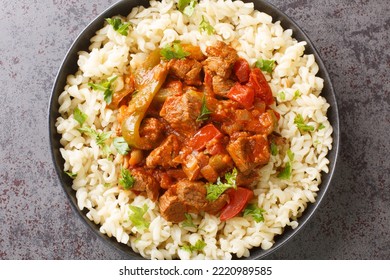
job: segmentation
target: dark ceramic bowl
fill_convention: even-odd
[[[77,61],[78,57],[77,53],[82,50],[88,50],[90,43],[90,38],[93,37],[96,31],[103,27],[105,19],[117,15],[127,16],[133,7],[141,5],[148,6],[150,1],[136,0],[121,0],[107,9],[92,21],[81,33],[76,39],[66,55],[57,74],[52,91],[49,107],[49,136],[53,162],[60,182],[73,208],[77,214],[92,230],[97,235],[109,244],[131,259],[143,259],[140,255],[136,253],[128,246],[117,242],[115,238],[111,238],[103,234],[99,230],[99,226],[89,220],[86,216],[86,212],[78,210],[75,192],[71,187],[72,183],[71,179],[63,171],[64,162],[59,150],[61,147],[60,140],[60,136],[56,131],[55,123],[58,116],[59,118],[58,108],[59,110],[58,97],[62,92],[66,83],[66,78],[69,74],[73,74],[78,70]],[[276,237],[274,246],[268,250],[263,250],[260,248],[253,248],[249,259],[258,259],[263,258],[281,247],[294,237],[299,231],[309,220],[319,206],[330,184],[335,169],[339,145],[339,120],[336,99],[329,75],[324,64],[313,45],[305,33],[301,30],[299,26],[285,14],[272,5],[263,0],[254,0],[255,8],[272,16],[274,22],[280,20],[283,29],[293,29],[293,37],[300,41],[307,41],[307,44],[305,53],[314,55],[320,70],[318,76],[324,79],[324,87],[322,94],[326,99],[330,105],[328,112],[328,118],[334,130],[333,135],[333,149],[329,152],[328,157],[330,162],[328,174],[322,174],[322,181],[315,204],[309,204],[308,207],[299,219],[299,225],[296,229],[286,228],[283,234]]]

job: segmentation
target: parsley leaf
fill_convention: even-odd
[[[278,146],[273,142],[272,141],[270,146],[271,154],[271,155],[276,156],[278,153]]]
[[[282,179],[287,180],[291,178],[292,169],[291,164],[290,162],[287,162],[284,168],[277,176],[278,178]]]
[[[135,178],[133,177],[128,169],[122,167],[120,177],[118,181],[121,186],[126,190],[128,190],[132,188],[135,182]]]
[[[87,115],[81,111],[78,107],[76,107],[73,112],[73,117],[80,125],[81,127],[86,120],[87,119]]]
[[[205,95],[203,95],[201,109],[200,115],[197,117],[196,121],[203,121],[208,119],[210,114],[212,113],[207,107]]]
[[[202,21],[200,22],[199,29],[202,32],[207,32],[208,35],[211,35],[215,33],[215,30],[211,25],[204,17],[202,14]]]
[[[185,7],[189,5],[191,1],[192,0],[179,0],[177,5],[179,10],[182,11],[186,8]]]
[[[70,178],[75,179],[77,177],[77,173],[73,173],[68,171],[64,171],[66,175],[67,174]]]
[[[262,222],[264,221],[263,212],[264,214],[265,210],[260,208],[254,204],[249,204],[244,210],[243,216],[252,216],[253,218],[257,223]]]
[[[193,15],[197,1],[195,0],[179,0],[178,3],[178,8],[181,12],[190,17]]]
[[[293,99],[296,100],[297,99],[302,95],[300,91],[299,90],[298,88],[294,93],[294,95]]]
[[[237,170],[238,169],[234,168],[231,173],[226,173],[225,176],[226,183],[222,183],[220,177],[218,177],[216,184],[212,184],[210,183],[206,185],[207,195],[206,194],[206,199],[210,201],[214,201],[226,190],[230,188],[234,188],[235,189],[237,188],[236,183],[237,174]]]
[[[114,137],[113,143],[114,147],[115,147],[119,154],[124,155],[128,154],[128,153],[130,150],[130,148],[128,144],[123,137],[116,137],[115,139]]]
[[[295,157],[294,153],[289,149],[287,151],[287,155],[289,159],[291,162],[294,161],[294,157]]]
[[[202,251],[206,245],[206,244],[203,240],[199,239],[195,244],[196,245],[190,245],[192,244],[182,246],[181,248],[184,250],[191,252],[196,251]]]
[[[113,28],[116,31],[120,34],[124,36],[127,36],[128,34],[128,29],[131,23],[122,23],[121,19],[117,18],[107,18],[106,20]]]
[[[255,62],[255,67],[256,67],[270,74],[271,74],[275,66],[275,60],[272,60],[258,59],[256,63]]]
[[[301,130],[302,131],[314,131],[314,127],[306,124],[301,114],[298,114],[294,119],[294,124],[296,124],[297,128]]]
[[[166,45],[163,49],[161,49],[160,53],[163,58],[167,60],[176,59],[182,59],[190,55],[190,53],[183,50],[183,49],[179,41],[174,41],[170,47],[170,45]]]
[[[112,83],[117,79],[117,76],[113,77],[113,78],[105,80],[98,84],[92,83],[88,83],[89,86],[92,87],[93,90],[99,91],[103,91],[104,93],[104,99],[108,105],[109,104],[112,102],[112,98],[113,92],[111,88]]]
[[[287,152],[287,155],[289,160],[286,164],[284,168],[277,176],[278,178],[282,179],[287,180],[291,178],[292,170],[292,163],[294,159],[295,156],[293,152],[289,149]]]
[[[320,123],[317,129],[320,130],[324,129],[325,127],[326,126],[322,123]]]
[[[90,127],[86,126],[77,129],[81,132],[86,134],[92,138],[95,139],[96,143],[102,148],[104,154],[108,154],[109,152],[109,148],[106,142],[110,137],[111,136],[111,132],[102,132],[100,133]]]
[[[186,213],[184,214],[186,219],[182,222],[182,227],[191,227],[196,228],[196,226],[193,222],[192,217],[190,214]]]
[[[135,227],[139,230],[143,230],[148,229],[149,225],[150,225],[149,221],[148,221],[143,217],[148,210],[148,208],[147,204],[144,204],[142,208],[137,206],[129,205],[129,207],[132,212],[133,213],[129,215],[129,219]]]
[[[315,147],[321,144],[321,143],[318,139],[313,142],[313,146]]]
[[[196,0],[194,0],[186,7],[185,8],[183,11],[184,14],[190,17],[192,16],[195,10],[195,7],[197,3]]]
[[[285,93],[286,92],[282,91],[278,93],[278,96],[281,101],[285,101],[286,95],[285,97]]]

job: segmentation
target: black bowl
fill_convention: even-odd
[[[74,210],[77,214],[88,226],[98,236],[125,255],[129,259],[144,259],[139,254],[134,252],[129,246],[117,242],[115,238],[111,238],[99,231],[99,226],[88,219],[85,211],[80,211],[77,206],[77,200],[75,195],[75,191],[71,188],[72,184],[72,180],[63,171],[64,161],[59,150],[61,148],[60,137],[56,130],[55,123],[59,115],[58,111],[59,107],[58,98],[62,92],[66,83],[66,79],[69,74],[74,74],[78,68],[77,63],[78,57],[77,53],[82,50],[88,50],[90,43],[90,39],[94,36],[96,31],[103,27],[105,19],[117,15],[127,16],[133,7],[142,5],[149,6],[149,1],[143,0],[121,0],[107,9],[93,20],[80,34],[76,39],[67,53],[61,65],[55,80],[49,105],[49,131],[50,147],[54,166],[60,182]],[[339,146],[339,119],[337,105],[334,90],[328,73],[323,62],[320,57],[313,44],[299,26],[285,14],[272,5],[263,0],[243,1],[245,2],[254,2],[255,8],[272,16],[273,22],[280,21],[283,29],[293,29],[293,37],[300,41],[306,41],[305,53],[314,55],[320,70],[317,75],[324,79],[324,87],[322,94],[330,105],[327,115],[330,122],[333,127],[333,147],[327,156],[330,162],[329,167],[329,173],[323,173],[319,192],[315,203],[309,204],[307,208],[299,219],[299,226],[294,230],[287,227],[282,235],[275,237],[275,245],[267,251],[260,248],[252,248],[249,259],[258,259],[263,258],[281,247],[294,237],[299,231],[309,220],[319,206],[331,182],[336,165]]]

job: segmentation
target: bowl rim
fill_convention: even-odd
[[[55,124],[58,117],[60,116],[58,110],[59,107],[58,100],[59,95],[63,92],[66,81],[66,77],[70,74],[74,74],[78,68],[77,64],[78,52],[82,50],[87,50],[90,44],[90,40],[97,30],[102,29],[105,19],[119,14],[127,16],[133,7],[149,3],[149,1],[135,0],[120,0],[107,8],[86,25],[73,41],[71,45],[68,49],[60,65],[56,74],[50,96],[48,107],[48,126],[50,151],[53,164],[60,184],[68,199],[72,209],[76,214],[96,236],[108,244],[126,258],[135,259],[144,259],[139,253],[135,253],[129,245],[119,243],[114,237],[110,237],[100,232],[99,226],[87,218],[86,214],[87,210],[80,211],[77,205],[77,200],[75,196],[75,192],[72,188],[72,180],[63,172],[63,160],[59,150],[62,146],[59,142],[60,136],[57,132]],[[332,149],[328,152],[327,157],[330,162],[328,166],[330,172],[321,174],[322,181],[319,186],[320,190],[317,193],[316,202],[308,204],[303,214],[298,220],[300,225],[294,230],[287,226],[281,235],[275,237],[275,243],[270,249],[264,250],[259,247],[252,248],[250,256],[242,259],[260,259],[270,255],[286,244],[294,237],[298,235],[301,230],[317,212],[334,176],[339,152],[340,135],[338,106],[335,93],[330,76],[325,66],[323,61],[314,45],[307,35],[297,23],[284,12],[272,4],[267,1],[261,0],[252,0],[254,1],[243,0],[243,2],[253,2],[254,8],[272,16],[272,22],[280,21],[284,30],[289,29],[293,31],[292,37],[299,41],[306,41],[305,54],[313,54],[319,67],[319,71],[316,76],[321,76],[324,80],[324,88],[320,95],[324,97],[324,89],[326,94],[325,98],[330,105],[327,114],[328,119],[332,126],[333,130],[332,136],[333,138]]]

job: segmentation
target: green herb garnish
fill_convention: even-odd
[[[237,174],[237,170],[238,169],[234,168],[231,173],[226,173],[225,176],[225,183],[222,183],[221,179],[219,176],[215,185],[210,183],[206,185],[207,195],[206,194],[206,199],[210,201],[215,201],[221,194],[227,190],[227,189],[232,188],[236,189],[237,188],[236,184]]]
[[[285,97],[285,93],[286,92],[282,91],[278,93],[278,96],[281,101],[285,101],[286,95]]]
[[[296,124],[297,128],[302,131],[313,131],[316,129],[313,126],[309,125],[306,124],[301,114],[298,114],[294,119],[294,124]]]
[[[161,49],[160,53],[163,58],[167,60],[176,59],[182,59],[190,55],[190,53],[183,50],[183,49],[179,41],[175,41],[171,44],[173,45],[167,45],[162,49]]]
[[[143,217],[148,210],[148,208],[147,204],[144,204],[142,208],[137,206],[129,205],[129,207],[132,212],[129,216],[129,219],[135,227],[139,230],[143,230],[148,229],[149,225],[150,225],[149,221],[148,221]]]
[[[273,142],[272,141],[270,146],[271,154],[271,155],[276,156],[278,153],[278,146]]]
[[[202,251],[206,245],[206,244],[203,240],[199,240],[194,244],[196,245],[190,245],[192,244],[182,246],[181,249],[185,250],[189,252],[200,251]]]
[[[106,142],[110,137],[111,136],[111,132],[100,132],[100,133],[90,127],[86,126],[84,126],[78,129],[81,132],[86,134],[92,138],[95,139],[96,143],[102,148],[104,154],[108,154],[109,152],[109,148]]]
[[[73,173],[68,171],[64,171],[66,175],[67,174],[70,178],[75,179],[77,177],[77,173]]]
[[[293,99],[296,100],[297,99],[302,95],[300,91],[298,90],[297,89],[294,93],[294,95]]]
[[[257,223],[265,221],[264,220],[263,213],[265,213],[265,210],[260,208],[254,204],[249,204],[244,210],[243,216],[252,216],[253,218]]]
[[[131,23],[123,23],[120,18],[116,18],[110,19],[112,18],[107,18],[106,20],[113,28],[116,31],[120,34],[124,36],[127,36],[128,34],[128,29]]]
[[[202,32],[207,32],[208,35],[211,35],[215,33],[215,30],[211,25],[205,18],[202,14],[202,21],[200,22],[199,29]]]
[[[200,114],[197,118],[197,121],[202,121],[207,120],[212,112],[207,108],[206,99],[205,95],[203,95],[202,100],[201,110]]]
[[[178,3],[178,9],[186,15],[190,17],[193,15],[197,1],[195,0],[179,0]]]
[[[135,182],[135,178],[133,177],[128,169],[122,167],[120,177],[118,181],[121,186],[126,190],[128,190],[132,188]]]
[[[287,180],[291,178],[292,170],[292,163],[294,159],[295,156],[293,152],[289,149],[287,152],[287,155],[289,160],[286,164],[284,168],[277,176],[278,178],[282,179]]]
[[[182,227],[191,227],[196,228],[196,226],[193,222],[192,217],[190,214],[186,213],[184,214],[186,219],[182,222]]]
[[[93,90],[99,91],[103,91],[104,95],[104,99],[108,105],[109,104],[112,102],[112,98],[113,92],[111,88],[112,83],[117,79],[117,76],[114,77],[103,81],[97,84],[93,83],[88,83],[89,86],[92,87]]]
[[[287,162],[284,168],[277,176],[278,178],[282,179],[287,180],[291,178],[292,169],[291,164],[290,162]]]
[[[119,154],[124,155],[128,154],[128,153],[130,150],[130,148],[128,144],[124,138],[122,137],[116,137],[115,139],[114,137],[113,143],[114,147],[115,147]]]
[[[313,142],[313,146],[315,146],[315,147],[321,144],[322,143],[318,140],[316,140]]]
[[[325,128],[325,125],[322,123],[320,123],[317,129],[317,130],[321,130]]]
[[[256,67],[270,74],[271,74],[275,66],[275,60],[272,60],[258,59],[256,63],[255,62],[255,67]]]
[[[78,107],[76,107],[73,112],[73,117],[80,125],[81,126],[83,125],[87,118],[87,115],[81,111]]]

